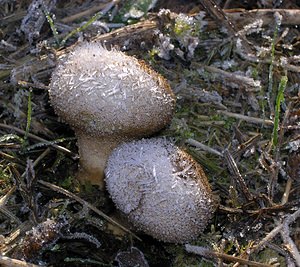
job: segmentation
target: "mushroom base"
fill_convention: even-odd
[[[119,145],[123,140],[115,138],[99,138],[88,136],[81,135],[77,135],[77,144],[79,152],[80,159],[79,164],[79,169],[77,177],[80,182],[89,182],[94,185],[98,185],[100,189],[104,189],[104,170],[108,157],[111,153],[113,149]]]

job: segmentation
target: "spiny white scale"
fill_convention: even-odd
[[[115,129],[125,128],[125,124],[135,123],[138,122],[143,125],[135,126],[140,129],[147,125],[151,125],[153,117],[161,117],[161,123],[172,114],[174,106],[174,97],[171,93],[158,86],[158,80],[162,78],[157,74],[148,74],[136,59],[114,49],[109,50],[98,44],[91,44],[87,43],[77,48],[69,55],[65,57],[54,73],[50,87],[50,98],[55,102],[60,102],[54,107],[59,115],[71,125],[78,124],[77,128],[84,128],[84,124],[92,127],[88,132],[95,132],[99,135],[110,132],[111,130],[104,131],[113,124]],[[96,119],[97,113],[101,113],[102,121],[98,123]],[[77,111],[72,110],[74,106],[83,108]],[[146,113],[146,120],[139,117]],[[151,134],[152,130],[145,130],[145,133]],[[83,114],[89,114],[86,119],[81,115]],[[109,119],[107,115],[112,115],[114,120]],[[65,103],[69,103],[72,107],[68,108]],[[96,130],[97,126],[101,126],[101,130]],[[102,120],[108,120],[107,124]],[[130,118],[126,114],[131,114]],[[79,122],[78,117],[82,118]]]
[[[202,231],[212,216],[215,206],[210,188],[206,187],[206,178],[202,172],[196,174],[195,162],[190,159],[186,154],[166,139],[158,138],[152,138],[122,144],[116,149],[113,152],[109,158],[106,169],[106,182],[108,191],[116,205],[138,228],[154,237],[167,242],[185,242],[197,237]],[[182,166],[174,166],[180,161]]]

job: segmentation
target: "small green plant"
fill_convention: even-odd
[[[148,11],[154,7],[157,1],[158,0],[129,0],[125,1],[122,2],[124,2],[119,12],[118,16],[116,16],[116,20],[125,21],[128,23],[131,23],[136,20],[146,15]]]
[[[284,90],[285,90],[288,79],[287,76],[283,76],[280,81],[278,91],[275,107],[275,112],[274,123],[272,139],[272,147],[275,148],[277,147],[278,141],[278,136],[279,122],[280,110],[281,104],[284,100]]]
[[[58,33],[56,27],[54,23],[53,17],[51,15],[48,10],[45,10],[44,12],[47,20],[49,24],[54,37],[57,45],[59,45],[59,40]]]
[[[94,22],[99,19],[103,16],[103,12],[101,10],[100,12],[96,13],[93,17],[81,26],[76,28],[73,30],[68,34],[64,37],[60,43],[60,46],[64,46],[67,40],[78,33],[83,31],[90,25]]]

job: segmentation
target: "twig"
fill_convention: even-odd
[[[272,138],[272,146],[274,150],[274,162],[273,167],[271,172],[271,176],[269,180],[268,189],[268,194],[270,199],[273,199],[274,195],[274,191],[277,185],[279,171],[280,169],[280,155],[281,147],[283,142],[283,138],[286,126],[287,125],[291,107],[291,102],[289,105],[285,113],[283,121],[281,125],[280,130],[278,129],[279,127],[279,121],[280,105],[283,100],[283,92],[285,88],[287,80],[287,76],[283,76],[286,78],[282,78],[280,84],[277,97],[276,103],[275,114],[273,131]],[[285,84],[281,84],[283,80],[285,80]],[[279,137],[278,136],[278,130],[279,130]],[[282,86],[284,88],[280,89]]]
[[[250,10],[232,9],[227,9],[223,10],[226,14],[226,16],[232,20],[237,24],[242,25],[250,24],[259,19],[262,19],[263,23],[263,26],[269,25],[274,22],[274,16],[275,12],[280,14],[282,16],[282,20],[281,24],[284,25],[299,25],[300,23],[300,10],[298,9],[254,9]]]
[[[47,141],[47,140],[35,135],[31,133],[28,133],[28,137],[41,142],[47,143],[54,148],[64,153],[69,155],[74,159],[78,159],[78,155],[74,153],[68,149],[59,145],[57,145],[50,142],[52,141]],[[25,134],[25,131],[13,126],[2,123],[0,123],[0,128],[9,129],[7,130],[12,130],[19,133],[19,134]]]
[[[253,52],[251,46],[250,46],[248,41],[243,35],[239,33],[235,26],[235,24],[225,13],[214,1],[215,0],[202,0],[201,2],[204,7],[211,16],[215,19],[216,19],[219,24],[220,25],[224,26],[233,37],[238,37],[241,39],[243,46],[244,50],[249,54],[253,54]]]
[[[285,245],[285,246],[290,253],[293,257],[295,261],[297,266],[300,266],[300,254],[298,249],[293,240],[291,239],[290,234],[289,227],[287,223],[284,223],[281,232],[281,236]]]
[[[291,190],[292,182],[293,182],[292,178],[288,178],[285,189],[284,193],[282,197],[281,204],[282,205],[286,204],[288,200],[290,191]]]
[[[128,229],[117,222],[95,207],[81,198],[70,192],[58,186],[41,180],[38,181],[38,182],[43,185],[55,191],[65,195],[75,200],[84,206],[88,208],[105,219],[109,222],[118,227],[124,231],[130,234],[140,241],[142,240]]]
[[[28,263],[24,261],[19,260],[10,258],[5,256],[0,255],[0,262],[1,266],[6,267],[35,267],[46,266],[44,265],[37,265],[29,263]]]
[[[34,166],[32,167],[36,167],[39,162],[47,155],[50,153],[50,148],[48,148],[44,150],[38,157],[39,158],[36,158],[32,165]]]
[[[9,236],[5,238],[5,243],[6,245],[10,243],[15,239],[16,239],[21,232],[24,232],[28,230],[32,226],[30,222],[29,226],[26,222],[22,224],[22,223],[17,217],[4,207],[7,201],[9,196],[14,193],[18,186],[14,185],[7,194],[0,199],[0,211],[4,213],[14,220],[19,224],[19,228],[15,231]],[[34,167],[50,152],[50,148],[47,148],[44,152],[40,154],[38,158],[33,162],[32,166]],[[25,172],[20,176],[23,177],[26,175],[26,172]]]
[[[2,248],[1,249],[1,254],[4,256],[17,246],[20,244],[16,241],[15,241],[18,237],[22,236],[25,232],[29,231],[32,227],[33,226],[31,221],[27,220],[18,226],[10,235],[6,237],[4,242],[5,246]]]
[[[191,138],[190,138],[186,140],[186,144],[187,143],[198,148],[199,148],[212,154],[214,154],[218,156],[223,157],[223,154],[216,150],[210,147],[203,144],[198,141]]]
[[[194,246],[187,244],[185,246],[186,251],[190,253],[193,253],[199,255],[203,257],[211,258],[212,259],[216,258],[220,258],[227,261],[234,262],[247,265],[249,266],[260,267],[272,267],[272,265],[261,263],[245,259],[238,257],[233,256],[222,253],[216,252],[207,248],[198,246]]]
[[[294,222],[300,215],[300,208],[297,208],[299,209],[295,212],[291,214],[288,214],[287,216],[281,224],[277,226],[262,239],[256,246],[251,249],[251,252],[258,251],[259,251],[265,247],[266,243],[273,239],[282,229],[285,226],[283,225],[288,225]]]
[[[41,83],[33,83],[21,80],[17,81],[17,84],[25,88],[29,88],[27,89],[32,88],[41,89],[47,91],[48,91],[49,87]]]
[[[21,224],[21,221],[11,212],[6,208],[5,207],[5,206],[7,202],[9,197],[15,192],[16,188],[15,184],[4,196],[0,198],[0,212],[4,214],[13,221],[14,221],[18,224]]]
[[[105,5],[106,4],[100,3],[102,4],[94,5],[90,8],[81,12],[75,14],[70,16],[65,17],[62,19],[61,20],[62,23],[68,23],[86,16],[88,16],[97,12],[101,10],[102,10]]]
[[[228,150],[229,149],[225,149],[223,153],[228,166],[228,168],[230,172],[234,177],[245,198],[249,201],[253,200],[253,196],[249,190],[241,174],[240,173],[236,163]]]
[[[255,80],[252,78],[246,76],[240,75],[220,69],[215,67],[197,63],[193,63],[193,65],[197,67],[197,70],[200,75],[202,74],[201,68],[213,75],[213,77],[210,77],[212,80],[221,82],[234,88],[237,88],[245,90],[247,92],[258,92],[261,90],[261,86],[260,81]]]
[[[232,154],[233,158],[235,158],[239,155],[243,154],[246,151],[257,144],[257,142],[261,139],[262,135],[263,134],[256,134],[256,135],[252,137],[246,141],[240,144],[238,150],[234,151]]]
[[[264,119],[253,117],[248,116],[239,114],[226,111],[221,110],[217,110],[217,113],[222,114],[226,116],[235,118],[246,121],[251,123],[258,124],[262,124],[268,126],[273,126],[273,122],[272,120]]]
[[[284,139],[284,135],[286,130],[288,126],[288,123],[290,116],[291,111],[293,107],[293,101],[290,101],[288,105],[285,112],[282,122],[279,132],[278,139],[278,149],[276,151],[275,156],[275,160],[278,161],[279,161],[280,155],[280,149],[279,149],[282,145]]]
[[[113,0],[105,6],[102,10],[97,13],[88,21],[83,25],[73,30],[63,38],[64,39],[60,42],[60,46],[64,46],[67,40],[71,37],[87,28],[90,24],[104,16],[111,8],[119,2],[119,0]]]

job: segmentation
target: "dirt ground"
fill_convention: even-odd
[[[0,240],[0,265],[7,266],[179,266],[300,266],[300,108],[300,1],[212,1],[170,0],[162,1],[132,0],[120,1],[0,0]],[[188,244],[173,244],[159,241],[138,230],[119,214],[107,192],[89,183],[80,183],[76,177],[79,160],[76,138],[71,128],[56,115],[49,101],[48,88],[52,73],[59,59],[73,50],[76,45],[86,41],[102,43],[143,61],[167,79],[176,97],[176,110],[172,123],[154,136],[165,136],[187,151],[204,169],[217,202],[218,207],[205,231]],[[122,231],[115,222],[122,224]]]

